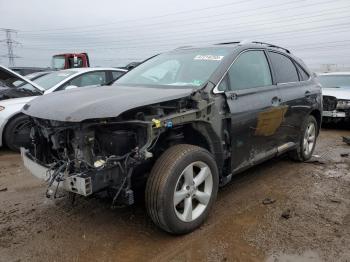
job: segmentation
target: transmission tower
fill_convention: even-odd
[[[0,57],[4,57],[8,58],[9,64],[9,66],[14,66],[14,58],[19,58],[19,56],[14,55],[13,51],[13,47],[16,45],[19,45],[20,43],[12,39],[12,33],[17,33],[17,31],[12,29],[0,28],[0,32],[1,31],[5,32],[6,36],[6,39],[2,40],[0,40],[0,42],[2,42],[6,43],[7,47],[7,55],[3,55]]]

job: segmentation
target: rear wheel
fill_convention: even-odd
[[[30,143],[30,136],[31,122],[28,116],[24,115],[18,115],[11,119],[7,124],[4,133],[4,141],[7,146],[8,147],[12,150],[18,152],[22,146],[25,147],[29,145]]]
[[[146,205],[148,213],[155,224],[167,232],[175,234],[184,234],[192,231],[201,225],[208,215],[210,209],[216,198],[218,187],[218,173],[215,161],[211,154],[206,150],[196,146],[183,144],[174,146],[167,150],[163,154],[156,162],[147,181],[146,192]]]
[[[301,133],[299,144],[298,144],[296,149],[290,152],[290,157],[294,160],[302,162],[305,161],[309,160],[311,158],[316,145],[316,142],[319,129],[318,126],[316,119],[312,116],[310,115],[306,120],[303,126],[302,131],[302,135]]]

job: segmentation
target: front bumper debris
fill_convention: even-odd
[[[22,147],[20,150],[21,151],[21,155],[25,168],[33,175],[41,180],[45,180],[46,181],[49,179],[48,174],[48,172],[49,168],[39,164],[32,160],[28,155],[29,150],[26,149]]]
[[[51,187],[55,188],[57,187],[64,190],[85,196],[91,195],[93,193],[92,188],[92,184],[91,177],[86,175],[87,176],[79,175],[80,174],[66,177],[59,184],[56,180],[52,183]],[[30,156],[29,151],[21,147],[21,155],[25,168],[33,175],[39,179],[48,182],[50,177],[49,167],[44,166],[39,164],[33,160]]]
[[[347,117],[346,114],[346,112],[339,111],[335,110],[331,111],[323,111],[323,117],[330,117],[339,118],[343,118]]]

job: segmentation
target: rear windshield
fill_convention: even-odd
[[[152,87],[156,86],[163,87],[167,86],[188,87],[199,87],[206,83],[214,72],[216,70],[230,50],[225,48],[205,48],[201,49],[178,50],[167,53],[161,54],[149,60],[130,71],[115,82],[115,84],[131,85],[136,86],[148,86]]]
[[[320,75],[322,76],[318,76],[318,80],[324,88],[334,88],[345,87],[350,88],[350,75]]]

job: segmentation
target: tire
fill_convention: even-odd
[[[172,147],[165,151],[156,162],[152,169],[146,185],[146,206],[148,214],[156,225],[167,232],[174,234],[183,234],[188,233],[196,229],[205,221],[217,195],[219,178],[216,163],[212,155],[206,150],[200,147],[186,144],[180,144]],[[189,212],[190,208],[192,206],[192,212]],[[193,172],[191,180],[191,169]],[[202,175],[199,175],[200,171]]]
[[[19,152],[21,146],[28,146],[30,143],[30,130],[31,126],[30,121],[28,116],[24,115],[20,115],[16,116],[9,121],[6,126],[4,133],[4,142],[8,148],[12,150],[13,151]]]
[[[294,150],[289,153],[290,158],[294,160],[299,162],[303,162],[309,160],[312,156],[313,152],[315,148],[317,138],[319,130],[318,124],[315,118],[311,115],[310,115],[303,124],[299,142],[297,146]],[[312,126],[313,126],[313,131],[311,135],[310,133],[310,129],[308,129]],[[306,139],[307,141],[307,146],[306,143]]]

